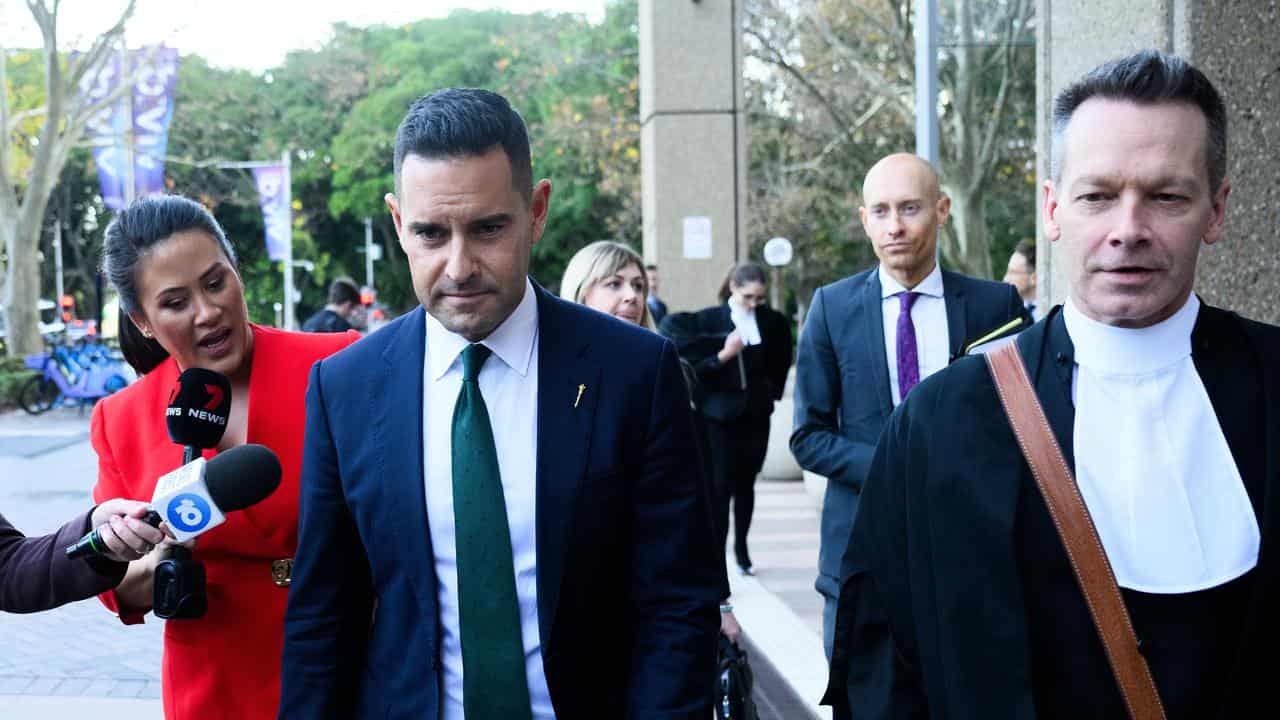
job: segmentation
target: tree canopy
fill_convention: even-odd
[[[424,93],[447,86],[481,86],[506,95],[529,124],[534,175],[553,182],[551,217],[533,255],[530,273],[543,285],[555,288],[569,256],[588,242],[607,238],[640,247],[641,220],[638,97],[638,13],[636,0],[609,0],[603,20],[592,24],[580,15],[461,11],[400,26],[335,26],[328,42],[318,49],[291,52],[280,66],[264,73],[212,67],[197,55],[181,57],[166,165],[166,186],[210,206],[238,249],[252,319],[272,324],[281,291],[280,265],[266,256],[256,191],[250,171],[219,168],[219,162],[291,158],[294,258],[312,263],[312,270],[295,270],[299,318],[324,304],[327,284],[341,274],[364,282],[363,219],[369,217],[385,256],[374,268],[379,300],[400,311],[416,303],[407,267],[385,207],[384,195],[392,189],[394,130],[411,102]],[[905,0],[747,0],[745,18],[750,194],[747,231],[751,249],[777,234],[790,237],[798,252],[786,280],[801,305],[816,286],[868,265],[874,260],[856,217],[862,174],[878,156],[913,147],[911,4]],[[944,260],[972,272],[989,275],[1019,239],[1033,236],[1032,105],[1034,98],[1031,52],[1004,41],[1024,32],[1030,20],[1027,0],[1003,0],[974,12],[965,0],[945,3],[945,26],[962,28],[942,54],[943,178],[954,192],[963,190],[983,228],[965,227],[944,238]],[[101,205],[88,148],[75,148],[58,178],[42,237],[46,249],[54,221],[63,226],[68,287],[87,311],[95,306],[97,253],[108,212]],[[33,110],[43,102],[41,55],[36,51],[7,52],[6,93],[13,113]],[[11,135],[10,165],[30,162],[33,145],[19,142],[24,125]],[[40,263],[43,287],[52,287],[53,263]]]

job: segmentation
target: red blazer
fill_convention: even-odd
[[[202,718],[272,719],[276,718],[287,589],[274,584],[271,574],[272,560],[294,557],[297,540],[299,479],[305,415],[305,390],[311,365],[359,339],[357,333],[329,334],[292,333],[255,325],[249,396],[247,441],[270,447],[278,456],[283,470],[280,487],[263,502],[227,516],[226,524],[200,537],[193,557],[203,562],[207,572],[208,612],[202,619],[166,622],[162,667],[164,715],[170,720]],[[150,500],[159,477],[181,465],[183,449],[169,440],[164,416],[169,394],[180,372],[171,357],[130,387],[99,402],[92,413],[91,440],[99,460],[99,479],[92,493],[98,501],[114,497]],[[119,613],[114,590],[98,596],[109,609]],[[142,623],[142,615],[122,615],[125,624]]]

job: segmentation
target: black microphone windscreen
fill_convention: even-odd
[[[213,448],[218,444],[225,432],[231,404],[231,390],[229,380],[222,374],[202,368],[189,368],[181,374],[170,395],[166,418],[168,432],[171,439],[176,444],[201,448]]]
[[[224,513],[240,510],[257,503],[269,496],[279,485],[282,473],[279,461],[275,453],[263,445],[247,444],[234,447],[220,453],[208,461],[205,472],[205,480],[212,502]]]

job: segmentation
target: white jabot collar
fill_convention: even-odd
[[[1256,565],[1261,538],[1256,516],[1216,415],[1191,357],[1191,334],[1201,305],[1193,293],[1173,316],[1153,326],[1137,329],[1112,327],[1086,317],[1069,299],[1064,306],[1064,320],[1076,352],[1074,444],[1077,482],[1120,586],[1148,593],[1177,594],[1209,589],[1239,577]]]
[[[933,297],[944,298],[944,290],[942,272],[939,264],[935,262],[933,270],[911,291]],[[878,273],[882,290],[882,299],[897,295],[908,290],[894,278],[889,275],[882,263],[878,268]]]
[[[1064,320],[1075,349],[1075,363],[1105,375],[1135,375],[1151,373],[1167,368],[1191,355],[1191,335],[1200,307],[1200,300],[1191,293],[1183,306],[1170,317],[1154,325],[1142,328],[1125,328],[1108,325],[1092,319],[1083,314],[1068,297],[1064,307]]]
[[[759,345],[762,341],[754,309],[748,309],[739,305],[731,295],[727,301],[730,311],[730,317],[739,335],[746,346]]]
[[[516,309],[488,336],[480,342],[486,346],[509,367],[522,377],[527,376],[538,328],[538,312],[536,294],[530,281],[526,278],[524,295]],[[449,371],[469,342],[466,338],[448,330],[428,312],[426,316],[426,340],[429,368],[429,378],[437,381]]]

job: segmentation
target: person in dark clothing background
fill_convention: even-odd
[[[330,333],[343,332],[353,329],[350,319],[360,304],[360,292],[352,279],[341,277],[334,280],[330,285],[328,293],[328,304],[322,309],[306,320],[302,327],[303,332]]]
[[[727,540],[730,499],[734,508],[734,553],[740,572],[746,576],[754,573],[746,540],[754,507],[754,484],[767,452],[770,421],[775,401],[781,398],[792,359],[792,335],[789,321],[780,313],[764,305],[766,294],[765,270],[753,263],[741,263],[731,270],[720,289],[721,304],[693,313],[673,313],[664,324],[664,334],[684,339],[676,341],[682,356],[695,368],[703,396],[698,408],[705,419],[713,487],[713,507],[721,548]]]
[[[648,264],[643,266],[648,280],[649,290],[646,300],[650,315],[656,327],[668,314],[668,308],[666,303],[659,298],[659,270],[656,264]]]

